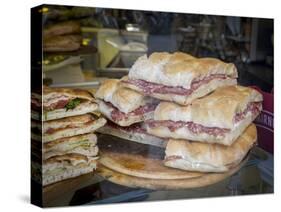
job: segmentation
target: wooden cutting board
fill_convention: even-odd
[[[204,173],[196,172],[190,172],[184,171],[177,169],[170,168],[163,165],[163,161],[165,154],[165,149],[154,146],[143,144],[138,143],[131,141],[121,139],[116,137],[105,135],[100,135],[98,139],[98,144],[100,151],[100,155],[99,164],[100,164],[112,170],[119,172],[123,174],[151,179],[180,179],[195,178],[204,175]]]
[[[111,182],[121,185],[129,187],[138,188],[143,188],[155,190],[173,190],[180,189],[197,188],[206,186],[214,184],[219,182],[227,178],[232,175],[236,172],[248,161],[248,156],[237,166],[227,172],[221,173],[207,173],[199,177],[183,179],[175,179],[171,180],[165,179],[152,179],[137,177],[132,176],[120,173],[110,169],[102,165],[101,164],[98,170],[98,174]]]
[[[211,173],[191,172],[167,167],[163,165],[163,161],[165,154],[165,150],[161,148],[134,142],[107,135],[99,135],[98,143],[100,150],[100,156],[98,170],[98,174],[112,182],[129,187],[138,187],[152,189],[179,189],[199,187],[205,186],[216,183],[230,176],[241,168],[248,159],[244,159],[242,163],[227,172],[221,173]]]

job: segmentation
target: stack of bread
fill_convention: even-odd
[[[123,79],[120,80],[116,79],[109,79],[104,81],[95,94],[96,100],[99,106],[99,111],[108,119],[107,124],[103,127],[96,131],[105,134],[112,135],[121,138],[141,143],[164,147],[166,144],[163,139],[154,136],[147,133],[143,123],[146,120],[153,119],[153,112],[159,103],[157,99],[146,96],[136,91],[124,87],[121,82]]]
[[[240,163],[255,143],[257,138],[256,127],[252,122],[259,114],[262,109],[262,95],[254,89],[237,85],[238,74],[235,65],[231,63],[226,63],[220,60],[212,58],[196,58],[190,55],[178,52],[173,54],[167,53],[153,53],[149,57],[145,55],[139,58],[131,68],[127,77],[121,79],[122,89],[126,88],[145,99],[149,97],[157,99],[158,104],[149,119],[146,119],[145,124],[146,133],[167,140],[166,153],[164,164],[170,167],[191,171],[210,172],[223,172],[228,170]],[[123,112],[131,112],[139,101],[137,98],[124,103],[127,107],[120,108],[118,101],[120,97],[129,101],[129,92],[117,95],[104,90],[109,89],[116,91],[116,87],[109,84],[104,89],[100,88],[95,97],[108,101]],[[108,104],[100,103],[100,109],[108,117],[114,113],[108,108]]]
[[[97,116],[93,113],[98,107],[93,96],[88,92],[84,90],[76,89],[54,88],[44,87],[43,92],[42,103],[40,103],[41,97],[32,99],[34,109],[36,104],[39,108],[42,104],[42,116],[40,116],[40,112],[33,110],[32,115],[32,139],[42,143],[42,158],[43,162],[42,169],[42,182],[43,186],[66,179],[76,177],[93,171],[96,167],[98,151],[97,142],[97,138],[94,131],[103,126],[106,122],[106,120]]]

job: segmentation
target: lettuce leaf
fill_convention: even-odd
[[[78,106],[81,102],[82,101],[78,98],[76,98],[68,102],[65,106],[66,109],[68,110],[73,109]]]

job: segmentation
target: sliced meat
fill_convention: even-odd
[[[246,109],[243,112],[239,113],[236,114],[234,119],[235,123],[236,123],[244,119],[248,112],[250,112],[255,116],[260,113],[262,105],[262,103],[260,102],[252,102],[248,104]]]
[[[157,106],[158,105],[154,103],[143,105],[145,106],[141,106],[133,111],[127,114],[122,112],[115,107],[110,103],[109,102],[105,102],[108,106],[112,108],[111,117],[114,121],[120,121],[125,119],[125,120],[129,118],[131,116],[135,116],[142,115],[149,112],[154,111]]]
[[[162,126],[169,128],[169,130],[173,132],[174,131],[178,129],[183,127],[187,127],[192,133],[197,134],[202,133],[206,133],[210,135],[217,136],[223,135],[228,132],[230,131],[230,129],[214,127],[206,127],[202,125],[194,123],[195,122],[188,122],[178,121],[176,122],[168,120],[160,121],[149,120],[149,121],[144,122],[151,128]]]
[[[72,129],[85,127],[90,124],[94,122],[95,121],[90,120],[92,121],[90,121],[83,123],[79,123],[69,124],[69,125],[57,128],[50,127],[45,130],[42,131],[46,134],[52,134],[58,131],[65,129]]]
[[[118,129],[124,131],[138,133],[147,133],[145,127],[144,129],[140,123],[136,123],[131,125],[127,127],[122,127],[112,122],[108,121],[107,124],[108,125],[113,128]]]
[[[46,108],[47,110],[62,109],[63,108],[68,104],[69,100],[59,100],[59,101],[52,104],[48,107]]]
[[[57,130],[54,128],[50,128],[46,130],[45,134],[52,134]]]
[[[182,156],[172,155],[170,156],[166,156],[164,160],[165,162],[173,160],[182,159],[184,158]]]
[[[214,127],[206,127],[202,125],[194,123],[195,122],[188,122],[178,121],[176,122],[168,120],[161,121],[149,120],[145,122],[150,128],[153,128],[163,126],[169,128],[169,130],[173,132],[174,131],[178,129],[183,127],[187,127],[192,133],[197,134],[202,133],[206,133],[213,136],[224,136],[224,134],[229,132],[231,130],[230,129]],[[251,102],[243,112],[235,114],[234,121],[236,123],[244,119],[246,115],[250,112],[254,116],[256,116],[261,110],[261,102]]]
[[[191,84],[190,90],[179,86],[172,87],[174,86],[167,86],[160,84],[149,82],[142,80],[125,80],[121,82],[132,84],[136,86],[142,90],[145,94],[150,94],[154,93],[165,94],[170,93],[168,94],[185,95],[190,95],[194,90],[198,89],[201,85],[209,83],[211,80],[218,79],[225,79],[229,78],[228,76],[221,74],[216,74],[203,78],[205,79],[195,79]]]
[[[52,134],[58,131],[65,129],[73,129],[78,128],[83,126],[77,126],[69,125],[69,126],[62,128],[49,128],[43,133],[46,134]]]
[[[64,108],[66,104],[70,101],[72,100],[69,97],[65,96],[61,95],[63,96],[56,96],[47,100],[44,101],[43,106],[43,107],[45,111],[50,111],[52,110]]]

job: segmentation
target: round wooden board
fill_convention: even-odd
[[[171,180],[163,179],[151,179],[136,177],[120,173],[110,169],[102,165],[101,164],[98,170],[98,174],[111,182],[125,186],[137,188],[143,188],[155,190],[169,190],[182,189],[202,187],[214,184],[227,178],[232,175],[236,172],[248,161],[248,156],[237,166],[233,168],[227,172],[221,173],[207,173],[199,177],[186,179],[175,179]]]
[[[122,153],[103,152],[100,156],[99,163],[108,168],[114,171],[124,174],[136,177],[139,177],[151,179],[164,179],[168,180],[177,179],[184,179],[200,177],[205,173],[195,172],[188,172],[177,169],[167,167],[163,165],[163,160],[146,157],[139,155],[134,155],[130,154]]]
[[[99,140],[100,155],[99,164],[100,164],[114,171],[127,175],[151,179],[164,179],[162,180],[183,179],[196,178],[204,175],[204,173],[198,172],[189,172],[177,169],[167,167],[163,165],[163,161],[165,154],[165,150],[161,148],[144,144],[140,144],[132,141],[122,140],[122,139],[110,136],[103,135]]]

